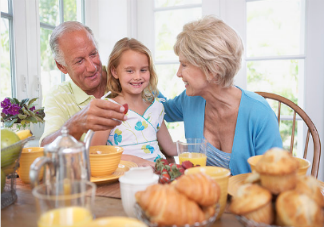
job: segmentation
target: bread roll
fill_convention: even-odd
[[[277,199],[276,202],[277,220],[277,224],[281,226],[309,227],[323,227],[324,223],[324,217],[323,211],[317,203],[305,194],[300,193],[295,190],[290,190],[292,191],[287,191],[280,194]]]
[[[184,195],[178,192],[173,185],[168,185],[156,184],[150,186],[144,191],[140,191],[135,194],[136,200],[149,217],[152,223],[156,223],[160,226],[169,225],[177,225],[179,226],[187,224],[192,225],[197,222],[201,222],[205,220],[205,215],[201,208],[195,202],[190,200]]]
[[[187,196],[190,199],[202,206],[208,206],[215,205],[218,201],[220,197],[220,188],[216,181],[207,175],[203,173],[198,173],[194,174],[184,175],[178,179],[175,185],[176,189],[180,192]]]
[[[321,187],[319,183],[314,176],[304,176],[304,175],[298,177],[296,186],[295,190],[299,192],[300,193],[308,195],[308,196],[316,202],[319,206],[323,208],[324,206],[324,196],[321,191]]]
[[[237,191],[236,195],[232,199],[230,206],[230,211],[235,214],[244,216],[248,219],[252,220],[256,222],[270,224],[274,221],[274,212],[272,206],[272,197],[271,193],[267,190],[256,184],[252,184],[248,183],[240,186]]]
[[[297,173],[299,164],[297,160],[287,151],[280,148],[272,148],[266,152],[263,156],[257,163],[255,167],[256,171],[260,174],[261,184],[264,187],[269,190],[274,194],[278,194],[284,191],[294,189],[296,185],[297,179]]]

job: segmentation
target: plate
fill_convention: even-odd
[[[105,217],[94,219],[91,223],[90,221],[89,226],[94,227],[100,227],[117,226],[122,226],[141,227],[146,227],[146,225],[142,222],[134,218],[125,217],[121,217],[115,216],[117,217]]]
[[[229,178],[228,189],[228,194],[231,194],[229,195],[234,196],[236,194],[237,190],[237,188],[243,184],[244,184],[244,181],[246,178],[250,173],[246,173],[244,174],[240,174],[233,176]],[[324,182],[317,180],[319,182],[321,189],[322,194],[324,195]]]
[[[101,183],[110,183],[118,180],[119,178],[120,177],[131,168],[134,167],[138,167],[138,165],[136,163],[128,161],[121,160],[116,171],[111,174],[112,175],[105,176],[91,177],[91,182],[98,184]]]
[[[244,174],[240,174],[233,176],[232,175],[229,179],[228,186],[228,194],[231,194],[229,195],[234,196],[236,193],[239,186],[241,186],[244,182],[244,181],[246,178],[250,173],[246,173]]]

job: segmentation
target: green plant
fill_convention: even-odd
[[[28,98],[21,101],[15,98],[11,98],[7,97],[1,103],[2,112],[1,113],[1,122],[4,122],[4,127],[8,128],[12,127],[14,123],[19,123],[23,126],[24,126],[31,123],[43,123],[44,121],[45,114],[44,112],[44,108],[35,109],[35,105],[32,104],[39,98],[34,98],[30,100]]]

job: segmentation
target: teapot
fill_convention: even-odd
[[[85,143],[79,142],[75,138],[68,134],[68,130],[67,127],[62,127],[61,135],[56,138],[53,142],[49,144],[44,147],[44,156],[38,158],[34,161],[30,167],[29,175],[32,187],[39,185],[39,180],[38,176],[43,166],[44,168],[44,183],[57,183],[64,180],[64,181],[68,180],[72,181],[77,180],[85,180],[90,181],[90,173],[89,150],[90,143],[93,135],[93,131],[89,130],[85,137]]]

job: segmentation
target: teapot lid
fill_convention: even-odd
[[[60,150],[62,150],[64,152],[73,152],[73,151],[69,149],[77,149],[79,150],[84,148],[84,144],[83,143],[78,141],[72,136],[68,134],[68,128],[65,126],[63,126],[61,131],[61,135],[56,138],[53,142],[45,146],[44,149],[47,152],[57,152]]]

